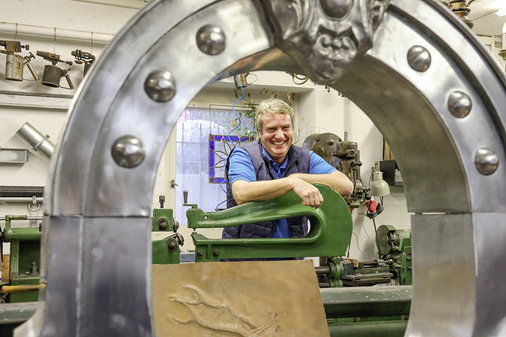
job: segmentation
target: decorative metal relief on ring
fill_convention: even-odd
[[[272,0],[265,2],[266,7],[272,11],[273,25],[278,31],[280,48],[290,55],[312,80],[321,84],[331,84],[338,80],[350,67],[355,57],[371,48],[374,33],[381,23],[390,0]]]

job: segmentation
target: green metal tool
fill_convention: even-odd
[[[377,231],[377,245],[380,257],[389,263],[391,272],[395,274],[395,277],[400,285],[412,285],[412,251],[411,234],[410,230],[398,229],[390,225],[381,225]]]
[[[322,206],[318,209],[303,205],[300,198],[293,191],[272,200],[261,202],[251,202],[218,212],[205,212],[193,206],[187,211],[188,225],[192,229],[226,227],[258,222],[303,216],[309,217],[311,225],[310,233],[305,238],[288,238],[276,239],[272,238],[252,239],[210,239],[200,234],[193,232],[192,237],[196,251],[195,258],[196,262],[211,261],[219,261],[223,259],[305,257],[328,256],[344,256],[351,237],[352,231],[352,218],[348,206],[342,197],[329,187],[318,184],[314,184],[320,191],[324,199]]]
[[[330,333],[331,337],[337,337],[341,336],[352,337],[403,337],[406,330],[408,315],[410,311],[412,292],[412,286],[387,286],[383,287],[353,287],[320,289],[322,300],[325,310]]]
[[[173,216],[173,209],[163,208],[165,198],[163,195],[159,197],[160,207],[153,209],[152,226],[152,235],[156,235],[158,239],[152,239],[152,264],[178,264],[180,261],[180,246],[182,246],[184,241],[183,237],[177,232],[179,225]]]
[[[1,238],[3,242],[10,242],[11,246],[10,253],[10,263],[9,286],[39,285],[40,274],[38,269],[40,264],[40,246],[41,232],[40,228],[12,228],[10,223],[14,220],[27,220],[27,215],[5,215],[5,227]],[[19,302],[34,301],[38,300],[38,290],[31,291],[11,293],[9,300],[11,302]]]

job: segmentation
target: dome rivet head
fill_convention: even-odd
[[[206,54],[211,55],[217,55],[223,52],[226,46],[226,37],[222,29],[214,25],[205,25],[198,30],[196,38],[197,44],[200,50]]]
[[[431,56],[429,52],[426,48],[419,46],[414,46],[409,49],[407,56],[408,63],[413,70],[420,72],[424,72],[430,67],[431,63]]]
[[[113,158],[116,163],[120,166],[126,168],[133,168],[139,165],[145,160],[146,150],[144,145],[140,139],[134,136],[127,135],[119,138],[115,141],[112,147],[111,152]]]
[[[170,100],[175,96],[176,90],[176,85],[175,80],[172,74],[169,71],[159,70],[150,73],[146,79],[144,83],[144,87],[145,91],[149,97],[153,100],[157,102],[166,102]]]
[[[463,118],[467,116],[470,112],[472,108],[472,102],[468,95],[460,91],[456,91],[451,93],[448,99],[448,109],[455,117],[459,118]]]
[[[490,175],[494,173],[497,169],[499,165],[499,159],[497,154],[493,151],[487,148],[482,148],[477,150],[475,157],[475,164],[478,171],[483,175]]]

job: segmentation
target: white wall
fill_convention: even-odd
[[[493,58],[497,63],[501,69],[505,70],[505,61],[499,54],[502,49],[506,49],[506,44],[504,47],[502,44],[502,36],[478,36],[479,39],[486,47],[491,53],[493,57]]]
[[[63,61],[75,61],[70,52],[77,49],[93,53],[98,58],[107,43],[122,26],[135,14],[138,10],[65,0],[21,0],[2,2],[0,13],[0,40],[19,40],[24,45],[30,45],[30,52],[43,51],[58,54]],[[27,68],[24,68],[24,80],[20,82],[5,80],[5,68],[0,65],[0,147],[27,148],[28,144],[15,133],[27,121],[45,135],[49,135],[52,142],[56,142],[64,126],[67,116],[67,109],[76,90],[48,87],[34,80]],[[37,152],[30,151],[29,162],[22,166],[0,166],[0,185],[45,185],[47,174],[48,160]],[[76,89],[81,82],[83,77],[83,65],[56,63],[61,69],[71,69],[69,74]],[[41,78],[45,65],[51,64],[37,56],[31,63]],[[0,54],[0,64],[5,64],[5,54]],[[59,84],[68,87],[64,77]],[[24,56],[29,53],[24,48],[20,55]]]
[[[104,47],[138,10],[66,0],[17,0],[15,1],[3,1],[0,5],[0,40],[19,40],[24,45],[29,44],[29,51],[36,55],[37,50],[58,54],[63,61],[74,61],[71,51],[78,49],[92,53],[98,58]],[[32,149],[16,132],[25,122],[29,122],[44,135],[49,135],[50,142],[57,143],[67,119],[67,111],[76,90],[49,87],[41,85],[40,81],[35,81],[26,66],[22,82],[5,80],[5,54],[0,54],[0,147],[29,149],[29,161],[23,165],[0,165],[0,186],[44,186],[48,177],[49,160]],[[16,203],[0,201],[0,219],[9,214],[34,216],[29,210],[26,202]],[[57,66],[63,69],[71,69],[69,73],[76,89],[81,83],[83,76],[83,65],[74,64],[70,66],[59,62]],[[31,63],[41,78],[44,66],[51,64],[37,55]],[[29,226],[29,222],[13,221],[12,226]],[[59,84],[68,87],[64,77]],[[21,56],[29,55],[27,50],[23,49]],[[35,215],[42,216],[42,208]],[[7,244],[5,252],[9,252]],[[3,219],[0,226],[4,226]]]
[[[65,60],[73,60],[70,54],[71,50],[80,49],[91,52],[99,57],[108,40],[135,14],[137,10],[124,8],[65,0],[19,0],[0,5],[0,40],[13,40],[17,23],[17,39],[30,45],[30,51],[42,50],[58,54]],[[33,150],[15,133],[24,122],[29,122],[43,133],[50,135],[50,140],[56,143],[68,117],[66,111],[75,90],[45,87],[33,80],[26,68],[23,82],[4,81],[4,68],[0,66],[0,148],[30,148],[29,161],[22,166],[12,166],[0,165],[0,185],[43,186],[47,180],[48,170],[48,160]],[[267,96],[259,92],[264,88],[282,95],[288,91],[296,93],[295,105],[299,118],[297,122],[298,135],[297,140],[298,145],[310,134],[318,132],[333,132],[343,138],[346,130],[349,140],[357,142],[361,153],[363,183],[368,184],[370,168],[377,161],[382,159],[382,136],[363,112],[335,91],[328,92],[324,87],[315,85],[309,81],[303,85],[295,85],[288,74],[279,72],[256,72],[248,77],[248,81],[257,80],[247,88],[255,101]],[[374,244],[374,228],[371,220],[363,216],[365,209],[354,210],[354,234],[349,257],[365,260],[376,258]],[[385,211],[376,218],[376,225],[391,224],[398,228],[410,228],[409,215],[406,210],[406,201],[403,193],[385,197]],[[167,151],[161,161],[154,192],[153,207],[158,207],[158,194],[164,194],[174,203],[174,190],[169,185],[170,180],[175,178],[175,151]],[[230,79],[201,92],[189,105],[206,107],[212,104],[230,105],[236,100],[232,93],[232,80]],[[25,204],[0,203],[0,217],[9,214],[30,214]],[[73,65],[70,74],[76,88],[82,80],[82,65]],[[50,64],[38,57],[32,63],[37,72],[41,75],[45,64]],[[191,247],[189,235],[185,235],[186,239],[185,249]],[[166,148],[170,149],[175,143],[174,134]],[[0,54],[0,65],[4,62],[5,55]],[[182,229],[183,235],[188,233],[187,229]],[[53,34],[56,26],[56,42]],[[186,216],[177,213],[178,218]],[[214,230],[213,235],[218,236],[218,232]],[[92,31],[95,39],[91,42]]]

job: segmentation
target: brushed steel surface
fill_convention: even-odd
[[[506,266],[502,247],[506,244],[506,236],[504,232],[506,225],[506,213],[482,213],[441,215],[416,215],[412,217],[412,227],[414,274],[413,301],[406,336],[500,336],[501,322],[505,318],[506,298],[506,290],[503,286],[503,280],[506,273]],[[429,317],[431,324],[426,324]]]
[[[78,321],[79,333],[84,336],[131,336],[146,337],[153,336],[151,292],[151,231],[151,217],[131,217],[129,218],[84,218],[81,235],[83,252],[81,263],[79,313]],[[102,315],[102,319],[98,320],[96,315]]]
[[[51,216],[45,227],[44,256],[48,282],[43,309],[16,332],[17,336],[153,336],[154,332],[150,310],[150,250],[146,246],[153,186],[162,151],[181,111],[201,88],[216,80],[233,74],[256,70],[273,69],[309,75],[316,82],[330,83],[364,110],[384,135],[394,151],[404,179],[409,210],[420,214],[437,212],[441,215],[416,215],[413,221],[414,258],[415,262],[412,312],[406,337],[497,336],[505,334],[506,296],[501,283],[506,277],[505,250],[506,226],[502,209],[506,203],[505,133],[506,78],[491,56],[461,21],[436,0],[361,0],[340,2],[345,8],[328,1],[155,1],[144,8],[110,44],[76,95],[69,122],[56,156],[51,160],[52,176],[46,189],[47,214]],[[145,158],[137,167],[125,168],[116,165],[110,151],[113,143],[125,134],[137,137],[145,146]],[[177,84],[177,92],[166,102],[152,101],[143,88],[148,75],[158,70],[169,71]],[[215,55],[205,54],[199,47],[197,32],[206,25],[219,26],[226,38],[208,42],[212,50],[224,50]],[[140,305],[143,313],[124,301],[121,296],[131,296]],[[125,236],[130,245],[114,235],[132,230]],[[139,328],[127,329],[134,322]]]

